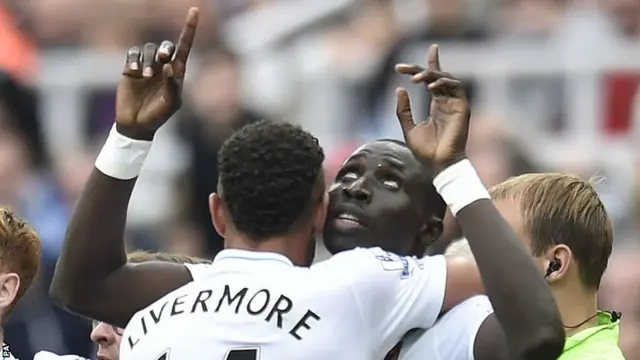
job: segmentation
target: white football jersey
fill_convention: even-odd
[[[124,330],[120,355],[121,360],[164,360],[205,359],[210,360],[365,359],[380,359],[411,329],[432,327],[441,311],[446,284],[446,263],[444,257],[437,256],[420,259],[398,256],[376,248],[347,251],[308,268],[296,267],[285,257],[279,254],[228,249],[219,253],[212,264],[188,265],[194,281],[176,290],[134,315]]]
[[[450,310],[439,319],[432,328],[426,330],[417,330],[407,335],[403,340],[399,360],[474,360],[474,346],[476,336],[480,327],[487,317],[494,312],[488,297],[480,295],[468,299]]]
[[[36,353],[33,359],[34,360],[90,360],[88,359],[74,355],[58,355],[54,353],[42,350],[37,353]]]

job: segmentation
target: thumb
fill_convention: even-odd
[[[407,134],[415,127],[415,124],[412,113],[410,99],[407,91],[403,88],[398,88],[396,91],[397,102],[396,107],[396,114],[406,139]]]
[[[168,93],[172,95],[177,97],[179,95],[180,89],[179,83],[178,83],[174,73],[173,68],[170,64],[164,64],[162,68],[162,75],[165,81],[165,84],[167,88]]]

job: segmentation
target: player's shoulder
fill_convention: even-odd
[[[429,276],[435,276],[446,272],[446,264],[443,256],[439,256],[420,258],[408,256],[400,256],[377,247],[375,248],[358,248],[342,252],[322,262],[314,264],[309,271],[316,276],[330,278],[334,280],[341,279],[343,283],[362,283],[377,287],[386,287],[388,283],[411,278],[418,274],[429,274]]]
[[[443,320],[445,317],[450,318],[462,318],[477,317],[484,318],[494,312],[493,311],[492,305],[489,299],[486,295],[477,295],[467,299],[461,303],[451,309],[450,311],[443,315]]]
[[[458,334],[458,337],[463,337],[469,339],[472,345],[476,335],[482,324],[488,316],[494,312],[490,301],[486,295],[476,295],[455,306],[442,316],[433,327],[439,329],[439,331],[454,332]]]
[[[410,265],[423,266],[425,262],[429,262],[431,259],[444,258],[440,255],[422,258],[418,258],[414,256],[401,256],[374,246],[373,248],[357,248],[341,252],[322,262],[315,265],[318,268],[328,266],[334,267],[339,265],[348,266],[355,264],[367,264],[384,268],[396,268]]]
[[[414,360],[423,359],[426,355],[438,354],[437,360],[472,360],[476,336],[484,321],[494,312],[489,299],[484,295],[478,295],[468,299],[454,307],[440,318],[431,329],[412,332],[405,337],[401,351],[400,360]]]
[[[193,293],[193,289],[199,287],[202,282],[197,276],[194,280],[198,279],[198,281],[191,281],[179,287],[168,292],[151,303],[145,307],[137,311],[129,320],[125,329],[125,333],[129,325],[130,324],[138,322],[140,318],[143,318],[145,314],[149,313],[149,311],[154,311],[161,313],[164,306],[170,301],[175,301],[176,298],[184,295],[188,295]],[[183,264],[186,265],[193,265],[191,264]]]
[[[357,276],[358,274],[370,272],[373,266],[379,266],[380,259],[390,259],[395,255],[386,252],[379,248],[356,248],[354,249],[345,251],[335,254],[328,259],[318,263],[313,264],[309,270],[314,274],[321,274],[325,273],[334,274],[348,274],[351,276]]]
[[[213,263],[199,263],[195,264],[185,263],[183,265],[187,268],[193,280],[199,280],[208,276],[213,269]]]

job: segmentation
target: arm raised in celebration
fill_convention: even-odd
[[[142,49],[134,47],[128,51],[124,70],[117,90],[116,113],[116,123],[96,161],[96,167],[90,177],[80,198],[68,227],[64,246],[56,267],[50,293],[55,302],[71,311],[118,326],[124,327],[134,313],[169,292],[192,280],[190,272],[184,265],[161,262],[151,262],[133,265],[127,263],[124,235],[128,204],[138,175],[156,132],[180,108],[182,87],[188,58],[193,42],[198,21],[198,9],[192,8],[189,12],[183,29],[176,46],[167,40],[159,46],[148,42]]]

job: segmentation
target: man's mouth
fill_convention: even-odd
[[[358,217],[352,214],[346,213],[342,213],[337,216],[337,219],[343,220],[343,221],[352,223],[358,225],[362,225]]]
[[[340,213],[333,220],[335,225],[338,229],[345,230],[358,229],[366,227],[358,216],[350,213]]]
[[[96,355],[97,360],[113,360],[114,357],[111,355],[113,355],[112,351],[109,350],[111,349],[99,348],[97,354]]]

